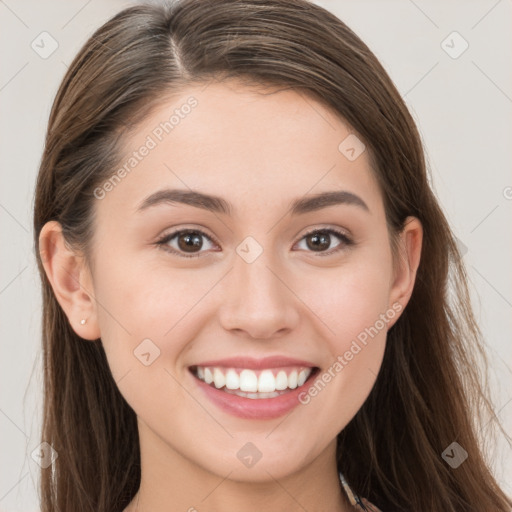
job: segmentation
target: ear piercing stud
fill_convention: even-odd
[[[85,324],[87,320],[86,319],[82,319],[80,322],[81,325],[85,325]]]

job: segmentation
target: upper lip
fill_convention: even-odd
[[[210,367],[244,368],[257,370],[275,368],[290,366],[297,366],[314,368],[316,366],[308,361],[282,356],[271,356],[258,359],[245,356],[240,356],[236,357],[205,361],[193,366]]]

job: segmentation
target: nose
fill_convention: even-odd
[[[295,295],[287,282],[287,273],[271,257],[271,250],[265,250],[255,261],[249,262],[237,255],[234,259],[234,267],[223,282],[223,301],[219,312],[221,325],[224,329],[256,339],[268,339],[284,335],[296,327],[300,319],[300,313],[298,309],[299,300]]]

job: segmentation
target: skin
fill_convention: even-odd
[[[92,269],[79,253],[64,245],[59,223],[49,222],[39,235],[45,270],[61,306],[83,343],[101,337],[113,375],[123,396],[137,414],[142,462],[141,489],[126,511],[140,511],[195,510],[216,512],[232,510],[282,512],[303,508],[310,511],[352,511],[339,486],[335,459],[336,436],[351,420],[370,393],[383,360],[387,331],[401,315],[397,313],[309,404],[296,407],[288,416],[270,420],[246,420],[219,410],[201,391],[187,368],[204,360],[243,355],[257,357],[283,355],[308,360],[325,371],[350,348],[352,341],[396,303],[403,309],[411,296],[421,251],[422,227],[417,219],[410,217],[400,238],[401,258],[395,272],[381,194],[370,168],[367,150],[351,162],[337,148],[351,131],[346,123],[321,104],[291,90],[262,95],[253,88],[232,81],[188,88],[158,107],[127,139],[121,164],[171,112],[193,95],[199,104],[107,195],[95,204],[97,216],[92,244]],[[180,204],[161,204],[136,213],[139,203],[152,193],[166,187],[194,190],[219,196],[232,203],[232,217]],[[369,213],[354,205],[337,205],[296,216],[289,214],[290,201],[307,195],[343,189],[358,195],[368,205]],[[211,239],[203,237],[200,257],[188,259],[167,252],[155,244],[162,235],[181,228],[202,229]],[[333,227],[350,234],[356,245],[347,246],[333,234],[327,249],[314,250],[304,237],[307,230]],[[134,350],[148,337],[160,349],[160,357],[147,367],[134,356]],[[247,236],[252,236],[264,251],[253,263],[247,263],[235,250]],[[251,469],[242,464],[235,454],[249,441],[263,454]],[[179,251],[178,237],[167,244]]]

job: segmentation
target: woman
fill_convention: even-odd
[[[381,65],[363,42],[332,13],[302,0],[182,0],[169,7],[139,6],[126,9],[97,30],[70,65],[53,106],[36,190],[34,220],[36,252],[43,283],[45,380],[43,439],[58,452],[53,471],[42,470],[42,511],[280,510],[509,511],[512,502],[497,485],[484,457],[473,418],[492,409],[477,370],[476,352],[486,357],[470,305],[464,268],[449,226],[429,186],[420,137],[407,108]]]

